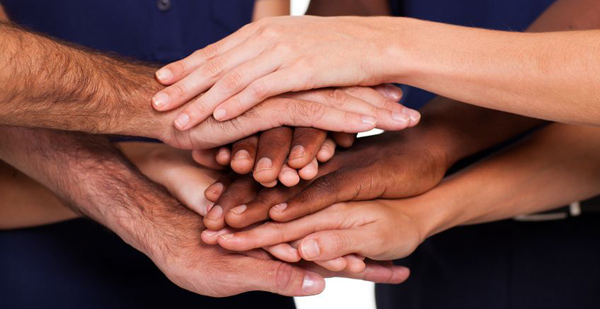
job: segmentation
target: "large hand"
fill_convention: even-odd
[[[224,122],[220,122],[211,117],[207,119],[191,130],[185,131],[179,131],[166,122],[171,121],[173,113],[166,114],[156,126],[164,129],[159,134],[158,138],[171,145],[178,148],[195,149],[209,149],[236,141],[255,133],[282,126],[307,127],[317,128],[322,130],[336,132],[356,133],[370,130],[377,127],[387,130],[401,130],[414,125],[420,120],[418,112],[413,118],[405,114],[407,109],[393,101],[381,96],[374,89],[350,88],[345,90],[335,89],[325,89],[290,95],[285,95],[269,99],[258,105],[237,118]],[[361,97],[371,98],[368,102]]]
[[[252,172],[255,179],[263,185],[269,187],[275,186],[278,180],[287,187],[297,185],[300,179],[311,180],[317,175],[319,163],[324,163],[333,157],[336,146],[349,147],[354,143],[354,135],[334,132],[328,133],[322,130],[311,128],[300,128],[278,127],[235,142],[232,146],[209,150],[198,150],[194,152],[194,158],[203,165],[213,165],[217,163],[221,165],[230,165],[234,171],[240,174],[247,174]],[[352,87],[341,90],[351,97],[363,100],[367,102],[374,102],[382,106],[388,104],[394,107],[392,100],[396,100],[401,97],[403,91],[391,85],[383,85],[375,88],[365,87]],[[336,93],[334,91],[323,90],[288,95],[296,98],[311,100],[319,100],[318,96],[328,96]],[[406,116],[406,121],[411,126],[415,124]]]
[[[158,71],[157,78],[161,83],[171,86],[154,96],[154,108],[163,111],[173,109],[189,101],[194,100],[179,116],[186,120],[185,125],[176,124],[179,129],[188,129],[213,114],[216,119],[222,121],[234,118],[267,98],[284,93],[335,86],[376,85],[391,81],[393,74],[386,72],[396,65],[386,60],[401,61],[397,55],[386,55],[390,38],[398,35],[399,30],[392,18],[331,17],[325,18],[307,16],[265,19],[249,25],[230,36]],[[193,99],[207,90],[206,95]]]
[[[228,234],[220,233],[209,235],[206,232],[203,236],[204,241],[210,243],[216,243],[230,250],[243,251],[299,240],[298,250],[303,259],[309,261],[322,261],[334,259],[351,254],[357,254],[375,260],[386,261],[405,257],[414,251],[428,233],[426,229],[425,218],[419,217],[418,205],[413,205],[410,200],[397,201],[387,200],[335,204],[321,211],[293,221],[285,223],[268,222],[251,230]]]
[[[417,195],[434,187],[443,177],[447,169],[452,162],[448,162],[446,156],[424,135],[410,130],[396,133],[385,133],[381,135],[358,140],[352,148],[340,152],[332,159],[320,168],[320,175],[312,182],[303,182],[298,186],[290,188],[278,187],[270,189],[260,189],[250,179],[242,178],[235,180],[225,178],[208,188],[206,194],[215,204],[205,219],[206,227],[217,231],[227,225],[237,228],[242,228],[270,217],[277,221],[288,221],[314,212],[339,202],[354,200],[367,200],[377,198],[402,198]]]

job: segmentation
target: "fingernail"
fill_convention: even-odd
[[[362,116],[361,119],[362,122],[366,124],[375,125],[377,122],[376,118],[369,116]]]
[[[160,69],[160,70],[156,72],[156,76],[159,81],[166,81],[170,80],[173,75],[171,71],[167,69]]]
[[[188,114],[187,113],[183,113],[179,115],[175,121],[175,124],[178,128],[183,129],[184,129],[189,122],[190,118]]]
[[[221,219],[223,214],[223,210],[222,207],[217,205],[218,206],[214,206],[209,212],[207,216],[207,218],[211,220],[216,220],[214,221]]]
[[[231,208],[231,213],[232,212],[237,215],[240,215],[246,211],[247,207],[246,205],[241,205],[236,207],[232,209]]]
[[[319,256],[320,252],[319,246],[315,240],[310,239],[301,244],[301,250],[305,259],[311,259],[315,258]]]
[[[419,112],[418,111],[407,108],[403,108],[403,113],[408,114],[412,122],[417,122],[420,120],[421,116]]]
[[[293,148],[290,155],[290,158],[297,158],[305,156],[305,150],[303,146],[299,145]]]
[[[161,93],[157,93],[152,99],[152,102],[155,107],[158,108],[159,108],[168,104],[169,102],[169,97],[167,94],[160,92]]]
[[[410,120],[410,119],[409,115],[402,113],[396,112],[392,112],[392,118],[396,121],[404,123],[408,123]]]
[[[224,187],[222,183],[215,183],[212,187],[211,189],[214,194],[216,195],[220,195],[222,192],[224,188]]]
[[[287,207],[288,206],[287,203],[280,203],[280,204],[273,206],[273,209],[279,213],[282,213]]]
[[[224,234],[219,237],[225,240],[231,239],[234,235],[232,234]]]
[[[398,101],[402,98],[402,93],[401,89],[398,88],[391,85],[387,84],[385,88],[386,93],[388,97],[388,98]]]
[[[257,164],[256,171],[258,171],[272,168],[272,163],[271,159],[267,158],[261,158]]]
[[[213,115],[215,119],[220,120],[224,119],[226,116],[226,110],[223,108],[218,108],[214,113]]]
[[[206,235],[210,237],[212,237],[216,235],[217,235],[218,232],[216,231],[210,230],[206,230],[204,231],[205,235]]]
[[[235,155],[234,160],[249,160],[250,158],[249,152],[245,150],[239,150]]]
[[[317,293],[321,290],[320,289],[317,284],[317,280],[312,277],[315,275],[308,273],[310,274],[305,275],[303,282],[302,289],[305,294],[313,294]]]

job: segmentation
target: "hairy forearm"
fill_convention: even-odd
[[[106,138],[99,136],[90,136],[85,134],[12,127],[0,127],[0,158],[53,191],[76,211],[106,226],[120,236],[128,243],[144,253],[155,256],[156,251],[166,251],[161,246],[167,243],[148,244],[148,240],[155,239],[167,240],[176,235],[169,235],[170,225],[183,217],[189,216],[188,211],[160,187],[152,183],[137,171]]]
[[[458,225],[471,224],[494,221],[556,208],[580,200],[592,197],[600,193],[600,161],[596,155],[600,149],[600,129],[560,124],[553,124],[512,148],[447,179],[437,188],[421,196],[414,199],[410,209],[421,219],[428,236]]]
[[[158,132],[159,114],[154,112],[150,105],[150,99],[155,92],[161,88],[153,78],[154,68],[125,61],[61,42],[29,32],[7,22],[0,22],[0,39],[3,47],[0,52],[0,83],[2,87],[0,94],[0,124],[47,128],[98,133],[140,135],[157,138],[163,132]]]
[[[600,103],[595,95],[600,89],[596,72],[600,67],[596,54],[600,47],[600,31],[557,32],[533,34],[484,30],[405,19],[400,21],[408,32],[398,31],[396,43],[403,67],[392,68],[399,73],[397,81],[428,90],[463,102],[533,117],[561,122],[599,125]],[[589,13],[577,17],[595,18],[595,23],[565,23],[569,28],[600,26],[600,5],[580,1],[569,1],[580,8],[589,7]],[[556,18],[555,14],[546,14],[540,18]],[[538,25],[537,30],[544,29]]]

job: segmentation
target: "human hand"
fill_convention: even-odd
[[[156,94],[153,99],[154,107],[161,111],[171,110],[189,102],[178,118],[186,121],[174,123],[179,129],[187,130],[212,115],[219,121],[233,119],[265,99],[283,93],[336,86],[370,86],[396,81],[391,77],[400,72],[388,73],[394,61],[400,61],[398,55],[388,55],[390,38],[397,36],[399,31],[394,19],[387,17],[370,18],[352,17],[318,17],[307,16],[264,19],[244,27],[232,35],[158,71],[156,75],[158,81],[170,87]],[[416,115],[415,111],[406,111],[410,115]],[[195,98],[205,92],[203,96]]]
[[[300,256],[307,261],[326,261],[353,254],[363,256],[373,260],[386,261],[405,257],[414,251],[429,233],[427,219],[414,203],[410,200],[381,200],[335,204],[323,210],[299,219],[284,223],[268,222],[249,230],[230,233],[205,231],[202,235],[202,240],[209,244],[217,243],[224,248],[235,251],[246,251],[255,248],[273,246],[283,243],[296,241]],[[286,259],[287,252],[281,250],[279,258]]]
[[[378,198],[403,198],[417,195],[429,190],[439,183],[451,164],[443,151],[439,150],[435,141],[416,131],[409,130],[402,132],[388,132],[378,136],[359,139],[352,148],[340,152],[328,162],[322,165],[315,181],[302,181],[299,186],[288,188],[280,186],[264,189],[256,185],[254,181],[246,177],[237,178],[225,177],[207,189],[206,194],[207,198],[215,203],[204,219],[205,225],[212,230],[219,230],[228,225],[235,228],[242,228],[270,218],[277,221],[288,221],[312,213],[339,202],[354,200],[366,200]]]
[[[239,174],[247,174],[253,171],[254,178],[264,186],[271,187],[275,186],[278,180],[287,187],[297,185],[300,179],[311,180],[317,175],[319,163],[324,163],[333,157],[337,145],[347,148],[353,144],[355,136],[350,134],[331,132],[328,139],[326,131],[310,128],[295,128],[281,127],[266,131],[260,134],[246,138],[236,142],[230,147],[208,150],[194,150],[194,157],[201,165],[231,165],[232,169]],[[374,88],[366,87],[351,87],[342,89],[347,95],[383,106],[388,103],[393,106],[392,100],[396,100],[402,96],[401,90],[391,85],[382,85]],[[291,95],[300,98],[313,99],[315,95],[326,96],[334,95],[335,91],[315,91]],[[415,125],[408,117],[409,126]]]

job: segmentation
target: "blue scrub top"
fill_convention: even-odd
[[[556,0],[389,0],[394,16],[403,16],[432,21],[487,29],[504,30],[523,31],[546,9]],[[434,95],[419,89],[407,86],[403,103],[410,107],[419,108],[432,99]]]
[[[29,28],[61,39],[104,51],[108,51],[146,61],[165,63],[180,59],[203,47],[224,37],[251,21],[255,0],[104,0],[100,1],[80,0],[0,0],[11,20]]]

